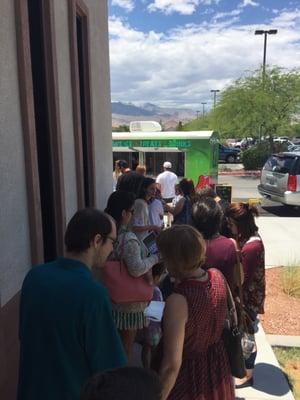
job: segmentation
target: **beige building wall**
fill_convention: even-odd
[[[63,166],[65,193],[66,217],[66,223],[77,210],[76,170],[75,158],[74,137],[73,115],[72,100],[71,73],[70,62],[70,49],[69,30],[68,7],[68,0],[54,0],[54,17],[57,61],[58,81],[58,88],[60,115],[60,119],[62,138]]]
[[[90,27],[90,39],[91,51],[90,53],[91,67],[93,119],[96,182],[96,204],[100,209],[104,209],[109,195],[112,191],[112,144],[110,82],[109,57],[108,32],[107,11],[107,1],[86,0],[85,3],[89,7]]]
[[[24,150],[24,140],[21,116],[15,18],[15,0],[1,0],[0,7],[0,150],[0,228],[1,246],[0,271],[0,397],[6,400],[14,400],[17,383],[18,345],[18,305],[19,293],[24,277],[31,267],[31,256],[28,211],[27,196]],[[112,190],[112,155],[109,65],[107,11],[107,0],[83,0],[89,11],[92,112],[96,184],[96,207],[103,209]],[[70,56],[68,0],[53,0],[58,80],[59,114],[62,136],[62,151],[66,224],[77,209],[76,163],[75,157]]]
[[[1,306],[5,305],[19,290],[24,277],[31,264],[30,254],[29,225],[28,221],[24,153],[24,148],[19,95],[18,73],[14,4],[12,0],[1,0],[0,19],[0,36],[1,40],[0,53],[0,177],[0,228],[1,246],[0,269],[0,292]]]
[[[112,190],[112,150],[111,127],[111,110],[109,56],[107,12],[107,1],[84,0],[89,12],[89,27],[91,75],[92,113],[92,118],[94,141],[94,151],[96,183],[96,206],[101,209],[105,208],[107,199]],[[67,222],[77,209],[76,177],[73,126],[72,109],[72,94],[70,60],[70,48],[68,14],[68,0],[55,0],[55,20],[58,69],[60,113],[62,133],[63,157],[63,162],[66,208],[66,216]]]

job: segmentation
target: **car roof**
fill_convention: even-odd
[[[300,157],[300,151],[292,151],[290,152],[283,152],[272,154],[275,156],[293,156],[297,157],[296,156]]]

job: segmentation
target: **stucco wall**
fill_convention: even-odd
[[[8,302],[19,290],[24,277],[30,266],[30,249],[25,178],[24,155],[19,96],[16,40],[14,6],[14,0],[1,0],[0,25],[0,36],[1,40],[0,53],[0,145],[1,152],[0,161],[0,231],[1,245],[0,268],[0,302],[1,306]]]
[[[76,171],[75,162],[74,137],[73,126],[72,92],[71,85],[70,52],[68,9],[68,0],[55,0],[54,5],[54,18],[56,45],[57,64],[58,76],[58,85],[60,112],[60,117],[62,137],[63,165],[65,193],[66,221],[67,223],[77,209]]]
[[[110,80],[109,54],[108,41],[107,6],[107,1],[84,0],[89,9],[90,27],[90,43],[91,75],[91,84],[93,108],[93,119],[95,154],[96,178],[96,185],[97,207],[104,209],[107,199],[112,190],[112,150],[111,117]]]
[[[111,134],[110,78],[109,61],[107,11],[106,1],[84,0],[89,12],[91,78],[92,106],[92,121],[93,125],[96,184],[96,206],[102,209],[105,207],[108,196],[112,189],[112,157]],[[55,20],[58,69],[60,113],[62,133],[63,160],[66,208],[66,216],[67,222],[77,209],[76,184],[76,179],[72,109],[71,75],[70,64],[70,47],[68,12],[68,0],[55,0]]]

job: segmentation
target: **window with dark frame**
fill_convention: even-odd
[[[95,188],[93,143],[92,118],[90,80],[89,32],[89,20],[87,8],[82,0],[69,0],[70,45],[72,86],[73,108],[74,134],[75,140],[76,169],[77,181],[78,208],[95,206]]]

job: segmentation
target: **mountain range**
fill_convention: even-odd
[[[122,125],[128,125],[130,121],[139,120],[152,120],[163,123],[164,129],[169,129],[177,127],[178,121],[187,122],[195,118],[195,111],[190,109],[181,108],[161,107],[151,103],[146,103],[142,105],[135,105],[131,103],[113,102],[111,103],[112,111],[112,126],[115,127]]]

